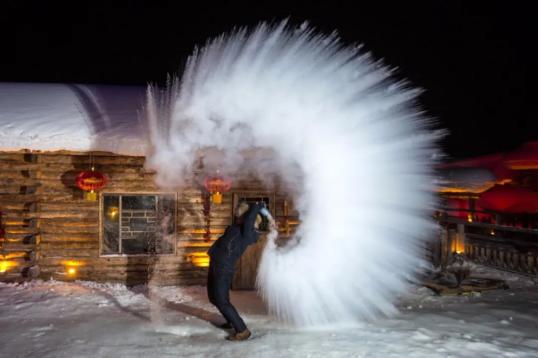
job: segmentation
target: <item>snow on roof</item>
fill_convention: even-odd
[[[52,151],[61,150],[86,151],[90,150],[114,152],[119,154],[144,155],[147,144],[144,126],[139,117],[145,97],[145,87],[98,85],[63,84],[10,83],[0,83],[0,150],[9,151],[24,149]]]

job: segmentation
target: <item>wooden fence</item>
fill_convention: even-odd
[[[435,256],[437,262],[444,266],[450,261],[451,255],[456,252],[463,253],[474,262],[499,269],[532,276],[538,276],[538,229],[526,229],[490,224],[470,222],[459,219],[447,217],[439,219],[441,230],[438,251]]]

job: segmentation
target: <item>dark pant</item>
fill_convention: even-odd
[[[228,323],[230,323],[236,332],[242,332],[247,328],[244,322],[233,305],[230,303],[229,294],[233,277],[233,272],[220,269],[214,265],[210,264],[208,275],[207,289],[209,301],[216,306]]]

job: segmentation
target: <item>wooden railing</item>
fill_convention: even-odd
[[[441,265],[446,265],[454,252],[462,252],[474,262],[504,270],[538,277],[538,229],[526,229],[490,224],[470,222],[459,219],[447,217],[439,219],[441,229],[440,238],[440,251],[437,255]]]

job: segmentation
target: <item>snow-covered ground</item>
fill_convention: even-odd
[[[519,276],[481,268],[478,273],[506,279],[511,288],[477,295],[444,297],[435,296],[426,288],[417,286],[398,303],[402,313],[394,317],[352,327],[336,327],[320,329],[299,329],[280,324],[268,315],[254,292],[232,292],[232,301],[236,303],[254,334],[249,341],[237,343],[225,341],[227,332],[211,324],[222,322],[221,318],[207,301],[204,287],[161,287],[148,294],[145,287],[127,288],[123,285],[82,282],[35,281],[22,284],[0,283],[0,357],[230,357],[478,357],[538,357],[538,286],[535,281]]]

